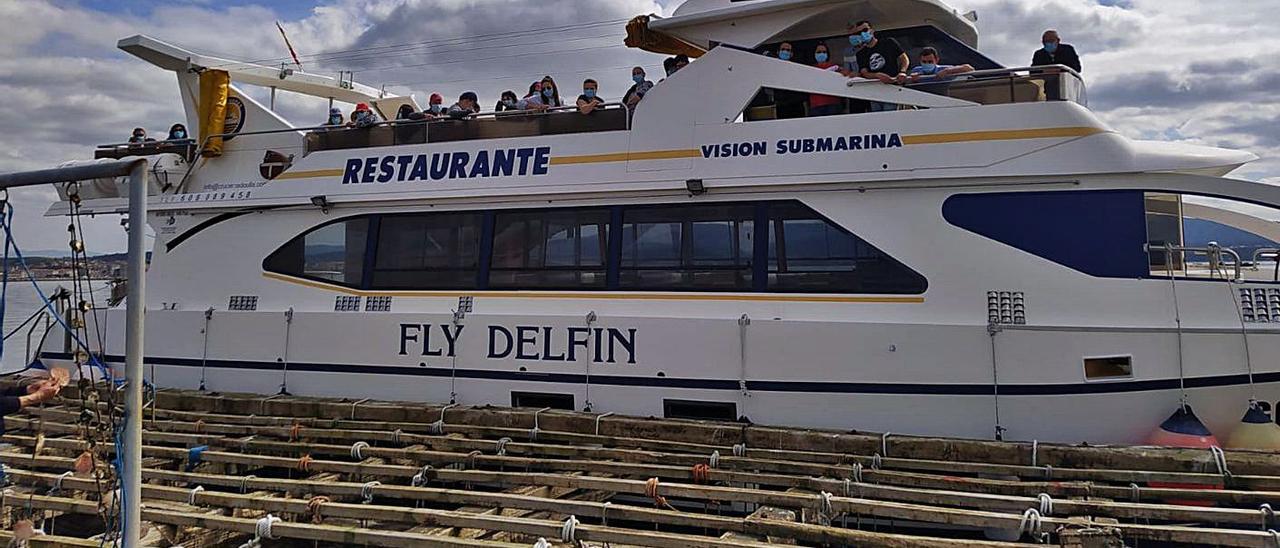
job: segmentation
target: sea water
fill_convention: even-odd
[[[41,299],[30,281],[20,281],[10,280],[4,300],[5,304],[3,323],[3,334],[9,338],[3,343],[3,353],[0,357],[0,372],[13,371],[25,367],[29,356],[34,352],[34,348],[27,349],[27,335],[30,324],[13,333],[24,321],[43,306]],[[94,301],[98,307],[105,307],[110,293],[109,283],[105,281],[95,281],[91,283]],[[47,297],[56,292],[59,287],[72,288],[73,280],[52,280],[35,282]],[[44,331],[44,322],[40,320],[40,326],[36,328],[30,339],[32,348],[37,345]],[[55,324],[49,334],[49,340],[61,340],[64,331]],[[85,295],[86,301],[90,297]]]

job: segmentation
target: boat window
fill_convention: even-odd
[[[451,289],[476,287],[482,213],[463,213],[400,214],[381,217],[373,263],[371,286],[377,289]]]
[[[922,276],[851,233],[816,214],[813,210],[798,204],[787,204],[770,207],[768,236],[769,262],[768,289],[775,291],[847,292],[854,293],[922,293],[928,285]]]
[[[578,209],[572,210],[521,211],[500,212],[496,215],[489,285],[496,288],[604,288],[606,283],[606,261],[610,213],[608,209]]]
[[[1144,195],[1150,275],[1154,277],[1180,277],[1226,279],[1235,278],[1237,260],[1242,266],[1238,275],[1248,281],[1280,282],[1280,266],[1277,262],[1280,250],[1280,210],[1232,200],[1174,193],[1148,192]]]
[[[511,407],[537,408],[541,409],[546,408],[568,410],[574,410],[574,394],[566,394],[525,392],[511,391]]]
[[[452,212],[372,214],[323,224],[287,243],[264,259],[265,271],[368,290],[445,290],[468,289],[777,292],[919,294],[928,286],[923,276],[798,201],[743,202]]]
[[[267,258],[264,266],[269,271],[352,286],[361,286],[363,279],[363,265],[368,236],[369,219],[365,218],[355,218],[324,225],[293,240]]]
[[[1132,356],[1110,356],[1108,357],[1087,357],[1083,359],[1085,376],[1087,380],[1100,380],[1132,377]]]
[[[628,209],[623,214],[619,285],[626,289],[749,290],[752,286],[753,221],[754,209],[751,205],[713,205],[648,207]]]

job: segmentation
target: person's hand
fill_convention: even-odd
[[[907,75],[904,73],[899,73],[894,80],[895,83],[900,84],[904,84],[907,79]]]
[[[885,84],[891,84],[895,82],[895,78],[886,74],[882,73],[875,73],[875,77],[881,82]]]
[[[21,407],[27,407],[45,402],[56,396],[60,390],[60,386],[55,383],[42,382],[32,386],[37,387],[35,391],[31,392],[27,395],[20,398],[20,403]]]

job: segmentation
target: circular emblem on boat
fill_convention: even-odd
[[[245,108],[241,99],[237,97],[228,97],[225,108],[224,127],[224,133],[229,134],[233,134],[237,133],[242,129],[245,119]],[[223,140],[231,140],[235,135],[227,135]]]

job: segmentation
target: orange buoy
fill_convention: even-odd
[[[1256,402],[1251,402],[1239,425],[1232,432],[1227,441],[1226,447],[1236,449],[1249,449],[1275,451],[1280,451],[1280,426],[1275,423],[1270,415],[1264,412]]]
[[[1195,414],[1189,405],[1181,405],[1174,413],[1154,430],[1147,440],[1151,444],[1171,447],[1206,448],[1219,445],[1218,440]]]
[[[1189,405],[1183,404],[1149,436],[1148,442],[1155,445],[1171,447],[1196,448],[1207,448],[1219,446],[1217,439],[1194,413]],[[1184,489],[1215,489],[1207,485],[1158,482],[1149,482],[1149,487]],[[1213,506],[1212,502],[1185,500],[1168,500],[1172,504],[1199,506]]]

